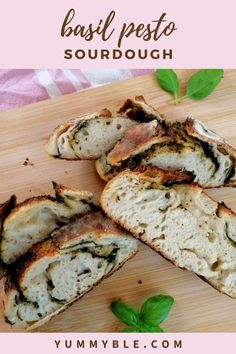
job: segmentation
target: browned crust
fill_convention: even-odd
[[[6,221],[7,221],[11,218],[23,208],[24,208],[35,203],[37,204],[37,203],[45,201],[55,201],[57,200],[53,197],[49,195],[40,195],[42,196],[31,197],[18,204],[12,209],[10,213],[5,220]]]
[[[1,204],[0,205],[0,232],[1,230],[1,225],[4,221],[5,219],[10,213],[14,208],[16,204],[16,196],[14,195],[12,195],[9,200]]]
[[[52,181],[53,188],[55,192],[55,194],[56,200],[55,198],[53,199],[58,201],[58,202],[62,203],[63,201],[63,193],[66,191],[78,192],[79,191],[73,188],[68,188],[61,184],[59,184],[54,181]],[[50,198],[52,198],[51,196]]]
[[[108,118],[112,117],[112,114],[110,110],[106,108],[102,109],[98,114],[99,117],[104,117]]]
[[[78,240],[85,237],[92,232],[96,233],[96,241],[105,236],[103,234],[110,234],[110,233],[114,234],[118,237],[124,237],[124,231],[101,211],[96,212],[89,212],[72,223],[68,224],[61,228],[54,231],[51,236],[53,241],[60,249],[68,245],[75,240]],[[76,230],[71,230],[71,226],[74,224],[76,224]]]
[[[166,131],[157,120],[155,126],[149,125],[152,123],[141,123],[137,125],[126,130],[123,138],[119,141],[116,144],[111,151],[107,154],[107,161],[110,165],[114,166],[119,165],[120,162],[143,150],[143,149],[147,150],[151,145],[158,143],[169,143],[172,139],[166,135],[165,136]]]
[[[154,119],[163,120],[164,118],[162,114],[154,108],[152,106],[148,105],[143,96],[136,96],[135,99],[127,99],[117,112],[120,114],[126,115],[126,116],[139,122],[146,122],[150,121]]]
[[[176,183],[183,182],[192,182],[194,177],[193,178],[193,174],[189,172],[184,170],[168,171],[159,168],[154,166],[148,165],[141,165],[133,171],[136,175],[140,175],[142,177],[158,178],[158,182],[160,185],[165,184],[169,182],[173,183],[176,182]],[[123,172],[127,174],[128,170],[127,170]],[[196,184],[191,184],[194,185],[198,185]]]
[[[12,195],[9,200],[8,200],[0,205],[0,243],[1,241],[2,233],[2,229],[4,221],[14,208],[16,204],[16,196],[14,195]],[[0,280],[4,277],[6,272],[5,267],[0,261]]]
[[[224,202],[220,202],[222,203],[218,203],[218,205],[217,214],[222,215],[226,215],[227,217],[227,215],[236,219],[236,212],[234,211],[230,208],[226,206]],[[215,202],[217,202],[209,196],[207,196],[211,199]],[[235,241],[232,242],[235,242],[236,243]]]
[[[15,196],[7,202],[9,206],[12,206],[11,210],[8,206],[4,207],[8,209],[6,214],[7,216],[4,221],[6,220],[7,221],[11,218],[23,208],[24,208],[33,204],[36,204],[40,202],[50,201],[54,202],[56,201],[62,204],[63,200],[62,196],[63,192],[67,190],[76,192],[77,190],[76,189],[68,188],[64,186],[53,181],[52,183],[55,191],[55,197],[48,195],[44,195],[32,197],[26,199],[22,202],[18,204],[15,204],[16,199]],[[0,215],[0,222],[1,220],[1,214]],[[0,208],[0,213],[1,213],[1,209]],[[92,205],[92,200],[91,203]]]
[[[4,279],[4,292],[6,296],[10,291],[11,291],[15,289],[15,286],[13,281],[12,280],[10,275],[8,274],[10,273],[6,273]]]

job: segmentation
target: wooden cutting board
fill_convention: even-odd
[[[67,120],[88,112],[93,112],[106,107],[115,111],[126,98],[143,94],[148,102],[159,109],[169,119],[181,119],[191,116],[201,120],[216,132],[223,136],[236,148],[236,70],[225,71],[225,76],[215,92],[208,98],[199,102],[186,100],[176,107],[166,103],[171,97],[159,88],[153,74],[77,93],[8,111],[0,114],[0,203],[8,198],[11,194],[15,193],[20,201],[28,197],[42,194],[53,193],[51,184],[52,180],[76,188],[87,189],[99,195],[104,185],[96,175],[93,162],[85,161],[74,162],[59,160],[48,157],[44,150],[44,142],[54,127]],[[111,313],[109,306],[113,299],[121,299],[127,303],[136,306],[140,306],[144,299],[151,295],[162,293],[172,295],[175,299],[175,303],[168,318],[163,324],[164,330],[168,332],[236,332],[236,301],[219,293],[192,273],[176,268],[167,261],[144,245],[139,244],[139,253],[120,270],[64,312],[42,327],[39,331],[56,332],[118,332],[122,326]],[[216,190],[210,190],[210,195],[229,205],[232,209],[236,210],[236,189],[228,188],[223,188]],[[178,70],[183,86],[193,70]],[[5,323],[1,314],[0,325],[0,332],[17,331]],[[23,164],[27,157],[34,166]]]

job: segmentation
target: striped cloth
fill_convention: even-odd
[[[29,69],[25,70],[19,69],[13,69],[11,70],[0,70],[0,111],[2,111],[42,100],[59,96],[71,93],[92,87],[106,84],[115,81],[128,79],[140,75],[148,73],[153,70],[141,70],[135,69],[131,70],[125,69],[80,69],[71,70],[67,69],[41,70],[35,70]]]

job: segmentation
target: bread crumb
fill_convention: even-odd
[[[29,159],[30,158],[26,158],[23,164],[25,166],[34,166],[34,162],[33,164]]]
[[[138,284],[142,284],[142,280],[140,280],[139,279]]]

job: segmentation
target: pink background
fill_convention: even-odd
[[[154,0],[139,1],[115,0],[88,0],[84,1],[72,0],[43,0],[39,1],[25,0],[18,1],[14,0],[7,0],[1,8],[0,17],[0,35],[1,45],[0,68],[60,68],[99,67],[134,68],[173,67],[185,68],[220,67],[228,68],[236,66],[236,54],[234,42],[235,26],[235,0],[230,0],[219,1],[205,0],[192,1],[186,0],[175,1],[171,0],[160,1]],[[123,22],[148,23],[159,18],[162,12],[166,12],[168,21],[174,21],[178,29],[171,36],[162,38],[157,42],[150,41],[148,42],[132,37],[124,41],[121,49],[134,48],[161,48],[173,48],[174,56],[173,60],[129,60],[125,59],[113,61],[103,60],[63,60],[63,53],[66,48],[76,49],[81,48],[116,48],[117,35],[104,44],[99,38],[88,43],[79,38],[60,38],[61,25],[66,13],[72,7],[76,8],[78,22],[84,24],[97,23],[100,18],[105,18],[112,9],[116,10],[115,26],[120,28]]]
[[[221,354],[225,353],[230,354],[235,354],[235,334],[224,333],[220,335],[216,333],[209,334],[201,333],[194,333],[190,334],[183,333],[161,334],[159,333],[145,334],[99,333],[66,333],[68,334],[54,333],[18,334],[0,334],[1,348],[4,348],[4,353],[11,354],[15,353],[20,354],[40,354],[44,353],[57,354],[62,354],[67,353],[71,354],[78,353],[128,353],[132,354],[143,353],[150,354],[148,353],[183,354],[190,354],[208,353]],[[88,344],[90,340],[98,340],[98,349],[89,349]],[[120,348],[112,349],[111,344],[111,340],[118,340],[121,346]],[[85,349],[76,347],[76,340],[85,340]],[[174,340],[182,340],[182,348],[173,348]],[[140,349],[132,349],[133,340],[139,340]],[[72,340],[72,348],[65,348],[65,340]],[[162,341],[169,340],[169,348],[162,348]],[[109,340],[106,349],[100,344],[102,340]],[[56,348],[54,340],[62,340],[59,349]],[[157,348],[151,348],[150,343],[156,339]],[[130,347],[129,349],[124,349],[123,345],[124,339]]]

